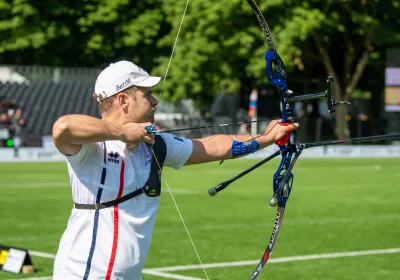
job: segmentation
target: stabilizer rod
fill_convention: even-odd
[[[209,195],[213,196],[220,191],[222,191],[224,189],[233,182],[245,175],[264,164],[277,156],[281,153],[280,149],[279,151],[277,151],[268,157],[259,162],[247,169],[235,176],[228,180],[221,183],[217,186],[210,189],[209,190]]]

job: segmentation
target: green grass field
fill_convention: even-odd
[[[300,159],[294,169],[295,179],[292,193],[287,205],[284,222],[271,260],[286,257],[396,248],[400,248],[400,159],[328,159],[318,160]],[[229,178],[256,162],[252,160],[225,161],[220,167],[218,163],[186,167],[178,171],[166,169],[163,176],[170,186],[203,262],[207,264],[259,260],[268,242],[272,229],[276,210],[267,205],[272,193],[272,176],[278,165],[278,161],[273,161],[239,180],[213,198],[207,194],[208,189]],[[22,247],[34,251],[55,254],[72,206],[68,177],[65,163],[14,163],[0,165],[0,244]],[[306,279],[400,279],[400,253],[368,255],[274,263],[268,263],[258,279]],[[167,189],[163,183],[163,192],[150,253],[146,265],[146,269],[163,267],[193,265],[199,264],[189,239]],[[207,269],[209,279],[248,279],[256,265],[221,266]],[[51,276],[53,259],[33,256],[33,261],[38,272],[28,275],[15,275],[11,273],[0,272],[0,279],[13,279]],[[200,268],[166,272],[182,277],[173,279],[207,279]],[[168,278],[145,274],[145,280],[160,280]]]

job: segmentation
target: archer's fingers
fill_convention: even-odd
[[[289,132],[290,132],[299,128],[299,124],[297,123],[292,123],[292,124],[285,126],[286,131]]]
[[[139,143],[129,143],[131,144],[126,144],[126,148],[129,150],[132,150],[137,148]]]
[[[155,142],[154,138],[154,134],[150,134],[152,135],[146,135],[145,134],[144,139],[143,141],[145,142],[153,145]]]
[[[154,140],[155,138],[155,134],[153,133],[149,133],[145,136],[147,136]]]

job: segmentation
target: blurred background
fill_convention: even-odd
[[[131,60],[152,74],[164,77],[154,89],[155,96],[160,100],[156,115],[156,125],[163,130],[258,119],[260,123],[249,125],[238,125],[179,132],[184,137],[202,137],[218,133],[230,134],[263,133],[270,120],[282,118],[278,92],[265,78],[265,38],[255,16],[245,0],[190,0],[170,66],[170,57],[187,2],[183,0],[0,0],[0,163],[1,211],[11,216],[2,215],[0,226],[8,224],[9,228],[0,232],[0,242],[51,253],[55,252],[71,206],[67,175],[63,158],[54,147],[51,137],[52,124],[62,115],[78,113],[99,117],[96,101],[92,97],[96,77],[103,68],[118,60]],[[294,135],[295,141],[308,142],[375,135],[400,132],[400,0],[256,0],[267,20],[279,53],[288,70],[288,86],[296,95],[325,91],[327,76],[335,76],[333,92],[337,100],[348,101],[352,104],[339,106],[335,115],[328,114],[325,99],[296,103],[296,114],[301,127]],[[378,193],[375,188],[390,179],[393,188],[397,184],[391,176],[398,176],[398,158],[400,154],[400,142],[392,139],[365,143],[354,146],[345,145],[306,151],[303,157],[324,158],[324,161],[309,161],[301,170],[321,175],[318,187],[330,189],[337,179],[343,188],[343,197],[353,185],[354,197],[359,196],[360,178],[364,176],[367,194],[358,201],[361,207],[378,206],[377,197],[393,198],[400,195],[387,185]],[[321,247],[306,247],[298,243],[289,248],[282,247],[283,256],[375,248],[395,248],[398,242],[398,234],[399,206],[390,203],[380,214],[379,222],[365,212],[354,212],[355,218],[344,221],[341,217],[315,218],[338,227],[322,228],[320,233],[345,234],[339,240],[320,239]],[[394,258],[385,263],[392,266],[380,272],[367,272],[374,260],[352,268],[355,276],[362,270],[366,273],[362,279],[400,279]],[[183,261],[168,255],[174,250],[151,251],[150,266],[180,265]],[[365,157],[382,158],[366,161],[328,161],[327,156],[336,158]],[[38,275],[51,276],[52,261],[38,260],[43,269]],[[208,262],[229,259],[244,252],[233,252],[208,258]],[[232,261],[259,257],[261,246],[257,241],[251,254]],[[243,225],[252,222],[242,214],[255,205],[249,205],[239,215],[243,216],[240,237],[248,234]],[[218,179],[207,178],[207,187],[213,186],[230,171],[228,164]],[[342,214],[347,217],[354,202],[342,201]],[[359,237],[353,234],[361,227],[355,220],[371,225]],[[344,274],[330,274],[329,279],[361,279]],[[204,248],[215,247],[209,243],[209,236],[197,236]],[[9,201],[10,196],[23,201],[27,211]],[[156,236],[164,240],[172,221],[161,232],[156,230]],[[21,190],[36,198],[36,204],[21,197]],[[188,181],[195,183],[197,174],[188,167]],[[236,279],[234,274],[229,278],[219,271],[212,279]],[[316,178],[309,175],[298,182],[305,186]],[[310,225],[300,221],[296,222],[304,227],[304,244]],[[381,242],[363,247],[362,238]],[[335,215],[336,200],[324,215]],[[39,202],[42,208],[42,216],[32,215]],[[247,238],[255,242],[260,232],[254,232]],[[329,204],[327,197],[319,200],[323,208]],[[257,187],[260,181],[249,181],[248,186]],[[48,225],[48,213],[54,215],[52,225]],[[213,207],[205,196],[204,208]],[[269,152],[255,154],[248,158],[262,157]],[[184,190],[181,195],[193,194],[194,190]],[[43,205],[55,205],[60,208],[46,209]],[[306,218],[317,214],[310,208]],[[37,161],[61,162],[41,165]],[[204,169],[205,173],[217,172],[214,168]],[[195,220],[202,215],[192,209]],[[305,271],[303,279],[314,279]],[[239,160],[237,171],[246,165]],[[337,248],[342,245],[353,243],[353,247]],[[8,279],[12,276],[0,274],[0,279]],[[182,264],[197,263],[189,258]],[[375,174],[371,182],[365,174]],[[301,229],[290,231],[299,233],[293,240],[299,238]],[[326,173],[320,169],[328,162]],[[46,223],[46,235],[41,231]],[[324,278],[326,270],[318,272]],[[34,188],[47,191],[37,193]],[[26,229],[32,230],[27,238]],[[215,211],[221,212],[216,203]],[[373,227],[382,231],[372,232]],[[244,201],[238,198],[237,205]],[[215,221],[222,226],[224,221]],[[251,272],[248,267],[243,273]]]
[[[4,147],[52,146],[48,136],[55,120],[63,114],[80,113],[98,116],[96,104],[91,96],[97,74],[110,63],[123,59],[133,61],[154,75],[165,76],[168,63],[186,2],[169,0],[131,1],[127,0],[97,1],[14,1],[0,0],[0,127],[0,145]],[[297,94],[325,91],[326,76],[335,76],[334,93],[337,99],[351,102],[351,106],[340,106],[334,116],[328,114],[324,99],[296,104],[296,111],[302,128],[296,136],[298,141],[308,141],[399,132],[400,90],[400,63],[399,2],[386,0],[318,1],[281,0],[277,1],[260,1],[259,6],[266,16],[279,52],[289,71],[288,87]],[[236,0],[207,1],[192,0],[187,11],[166,80],[155,88],[155,94],[161,100],[156,119],[159,126],[167,129],[246,120],[252,117],[267,121],[281,116],[278,92],[266,80],[264,54],[267,48],[256,17],[251,14],[246,1]],[[250,126],[230,127],[225,131],[210,130],[186,132],[184,136],[195,137],[218,132],[225,133],[250,132]],[[250,94],[254,89],[257,95],[249,112]],[[255,130],[262,132],[266,124],[261,122]]]

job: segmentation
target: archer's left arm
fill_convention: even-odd
[[[288,127],[291,130],[297,129],[299,125],[296,123],[292,124],[291,127],[279,125],[279,121],[273,120],[270,123],[263,135],[216,135],[200,139],[196,139],[192,140],[193,144],[193,149],[191,155],[185,164],[186,165],[196,164],[231,159],[241,157],[251,153],[253,153],[270,145],[284,136],[288,131]]]

